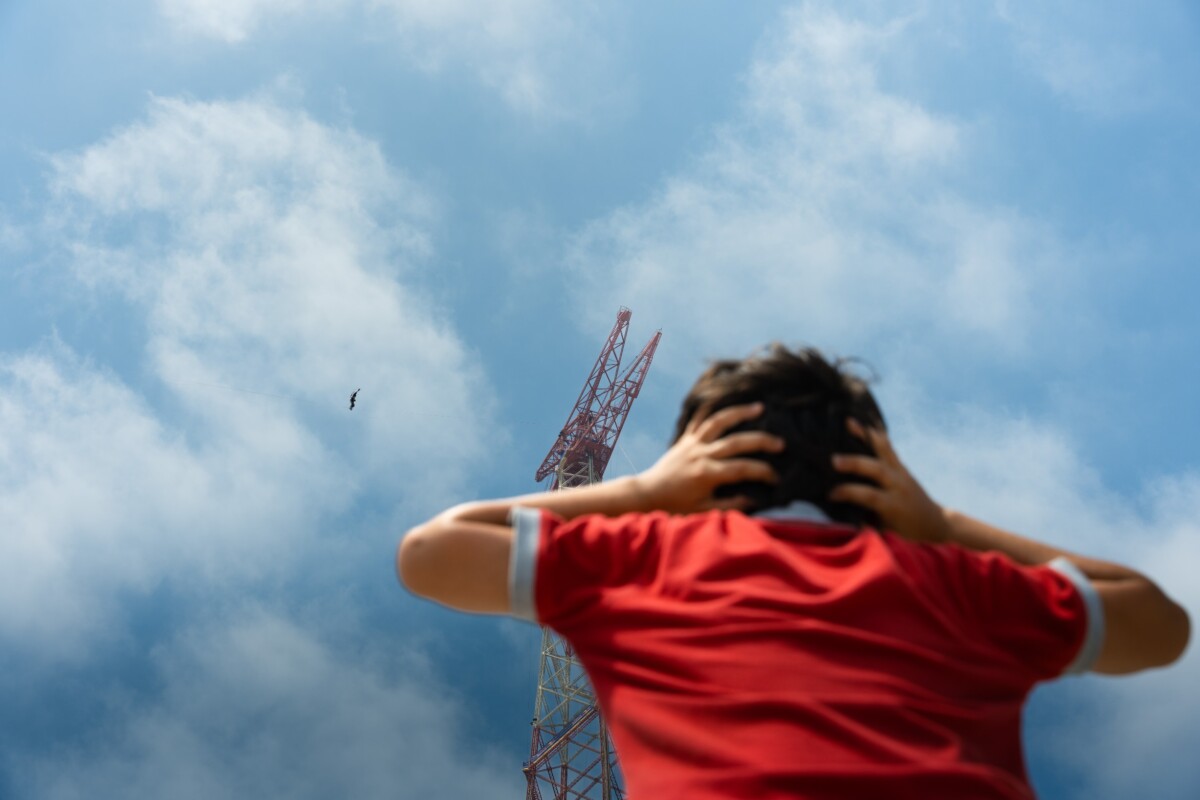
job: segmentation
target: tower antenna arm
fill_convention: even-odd
[[[527,781],[526,800],[542,800],[543,795],[560,800],[622,800],[624,795],[619,776],[619,768],[606,724],[599,712],[593,688],[569,644],[548,628],[543,628],[542,654],[535,705],[530,757],[523,768]],[[615,324],[565,424],[535,475],[538,482],[553,474],[550,491],[600,482],[632,406],[640,392],[662,335],[659,329],[623,374],[619,373],[631,312],[621,306]]]
[[[628,333],[628,327],[632,312],[627,307],[620,307],[615,323],[558,437],[535,474],[535,480],[539,482],[554,471],[573,445],[586,438],[594,430],[600,409],[618,380],[618,372]]]

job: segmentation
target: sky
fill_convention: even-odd
[[[522,797],[537,669],[538,629],[512,620],[458,615],[407,595],[394,578],[393,548],[406,529],[456,501],[537,491],[533,475],[565,419],[621,305],[631,308],[630,355],[660,329],[663,339],[610,466],[610,476],[647,468],[665,446],[681,396],[708,358],[743,356],[770,340],[812,345],[869,363],[898,450],[935,499],[1023,533],[1149,572],[1195,616],[1200,610],[1200,471],[1195,423],[1200,184],[1200,8],[1193,2],[828,2],[457,0],[0,0],[0,720],[0,798]],[[1200,787],[1200,657],[1193,646],[1177,666],[1128,678],[1068,678],[1036,690],[1024,724],[1030,773],[1042,797],[1194,799]]]

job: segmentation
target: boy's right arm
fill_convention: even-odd
[[[976,551],[999,551],[1022,565],[1039,565],[1064,557],[1080,570],[1095,589],[1104,608],[1106,639],[1092,671],[1109,674],[1124,674],[1167,665],[1177,660],[1186,648],[1191,631],[1188,614],[1145,575],[1121,565],[1071,553],[1004,530],[954,510],[943,508],[931,499],[899,459],[884,432],[851,424],[851,430],[871,443],[878,457],[838,455],[834,460],[836,470],[872,479],[878,486],[850,483],[840,484],[830,496],[833,501],[857,503],[875,511],[888,528],[905,537],[918,541],[951,542]]]

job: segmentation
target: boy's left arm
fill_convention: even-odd
[[[764,460],[744,457],[753,452],[779,452],[784,442],[768,433],[752,431],[723,436],[726,431],[762,413],[760,403],[729,407],[708,416],[697,415],[677,442],[651,468],[639,474],[589,486],[455,506],[407,532],[397,549],[396,564],[399,578],[411,592],[460,610],[481,613],[505,613],[509,612],[508,569],[513,533],[509,520],[514,507],[543,508],[566,520],[591,513],[610,516],[655,510],[688,513],[717,508],[738,508],[744,504],[744,498],[713,499],[713,490],[723,484],[746,481],[775,482],[776,476]]]
[[[1125,674],[1172,663],[1181,657],[1190,639],[1191,625],[1187,611],[1167,595],[1153,580],[1127,566],[1065,551],[1043,542],[1019,535],[939,505],[928,496],[897,456],[885,432],[850,422],[851,432],[869,442],[878,456],[835,455],[834,468],[870,479],[875,485],[843,483],[834,489],[831,500],[857,503],[875,511],[887,526],[903,537],[918,541],[948,542],[979,552],[996,551],[1020,565],[1032,566],[1067,561],[1090,588],[1098,604],[1099,645],[1086,668],[1103,674]]]

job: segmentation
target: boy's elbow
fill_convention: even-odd
[[[400,583],[416,595],[427,596],[427,589],[424,585],[428,569],[425,563],[429,556],[431,532],[428,523],[414,528],[408,531],[397,546],[396,559],[396,572]]]
[[[1170,612],[1172,620],[1170,626],[1173,632],[1166,654],[1166,659],[1161,666],[1169,665],[1180,659],[1187,648],[1190,641],[1191,629],[1190,618],[1186,610],[1181,606],[1171,601],[1172,608]]]
[[[1158,635],[1150,657],[1148,666],[1152,668],[1165,667],[1174,663],[1181,658],[1189,643],[1191,631],[1190,619],[1186,610],[1155,586],[1153,591],[1158,597],[1161,605],[1159,612]]]
[[[1170,598],[1150,580],[1141,576],[1137,578],[1111,582],[1098,587],[1106,610],[1107,640],[1095,667],[1096,672],[1113,675],[1131,674],[1147,669],[1166,667],[1179,660],[1189,644],[1191,629],[1190,619],[1186,610]]]

